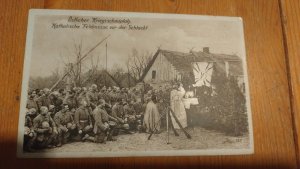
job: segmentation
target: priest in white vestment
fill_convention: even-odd
[[[187,127],[187,117],[186,112],[183,101],[183,98],[185,94],[185,89],[184,89],[182,84],[181,83],[178,85],[174,85],[170,95],[170,104],[171,108],[179,121],[181,124],[183,128]],[[180,129],[179,125],[176,122],[172,114],[171,113],[171,117],[173,125],[175,129]]]

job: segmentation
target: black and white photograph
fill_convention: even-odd
[[[234,155],[254,153],[253,132],[247,70],[246,53],[242,19],[238,17],[143,13],[63,10],[50,10],[32,9],[29,14],[26,43],[25,59],[23,69],[22,91],[19,118],[18,143],[18,156],[28,158],[98,157],[164,156]]]

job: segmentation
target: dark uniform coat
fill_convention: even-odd
[[[49,96],[43,95],[42,96],[38,98],[37,102],[39,107],[46,106],[48,109],[49,107],[52,103],[52,102]]]
[[[50,126],[50,127],[55,128],[56,128],[56,124],[55,123],[49,114],[44,115],[40,114],[38,116],[33,119],[33,123],[34,129],[37,133],[41,133],[40,130],[41,128],[42,130],[42,123],[44,122],[48,122]]]
[[[63,101],[63,104],[67,104],[70,110],[75,109],[78,107],[78,102],[76,98],[74,97],[67,96]]]
[[[31,109],[32,108],[36,108],[34,109],[38,110],[38,105],[34,98],[28,98],[26,108]]]
[[[73,123],[74,121],[72,115],[69,111],[62,113],[64,112],[59,111],[59,112],[55,114],[54,119],[55,122],[57,126],[58,127],[67,125],[69,123]]]
[[[88,111],[87,109],[83,107],[79,107],[76,111],[75,113],[75,117],[74,119],[76,126],[77,124],[78,130],[82,130],[83,129],[88,125],[92,125],[92,121]]]

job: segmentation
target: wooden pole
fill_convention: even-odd
[[[130,79],[129,68],[129,60],[128,58],[127,65],[127,71],[128,85],[129,89],[131,87],[130,83]]]
[[[166,120],[167,134],[167,144],[171,144],[169,142],[169,110],[167,109],[168,112],[166,114]]]
[[[84,55],[82,55],[84,56],[80,58],[74,65],[77,65],[79,63],[85,58],[96,48],[104,41],[111,35],[109,35],[107,36],[98,43],[92,48]],[[73,70],[69,70],[53,85],[50,89],[51,92],[65,77]]]

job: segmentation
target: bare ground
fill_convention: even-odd
[[[248,136],[237,137],[227,136],[224,134],[214,131],[212,131],[197,127],[198,128],[191,128],[187,129],[188,133],[192,136],[192,139],[187,139],[182,131],[178,129],[179,136],[176,137],[172,131],[170,131],[169,138],[171,144],[167,144],[167,132],[165,131],[159,134],[152,135],[151,139],[147,140],[149,134],[145,133],[125,134],[120,135],[116,137],[117,141],[112,142],[110,141],[105,144],[96,143],[88,142],[74,142],[66,144],[61,147],[50,149],[45,149],[41,152],[53,153],[64,152],[108,152],[136,151],[171,150],[180,150],[203,149],[236,149],[247,148],[249,145],[249,140]]]

